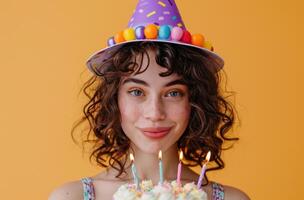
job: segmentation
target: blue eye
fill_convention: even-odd
[[[137,89],[133,89],[133,90],[128,91],[129,94],[136,97],[144,96],[144,92],[141,90]],[[184,94],[182,92],[178,91],[174,90],[176,91],[172,91],[168,92],[166,96],[169,97],[182,97]]]
[[[177,91],[172,91],[168,93],[170,95],[168,96],[174,97],[183,96],[183,94],[181,92]]]
[[[128,93],[134,96],[142,96],[143,92],[137,89],[133,89],[135,90],[128,91]]]

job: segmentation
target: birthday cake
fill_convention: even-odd
[[[194,182],[188,183],[182,186],[175,181],[169,182],[165,181],[161,184],[153,185],[152,180],[142,180],[137,188],[136,184],[128,183],[120,186],[113,196],[113,200],[207,200],[207,194],[203,189],[198,189]]]

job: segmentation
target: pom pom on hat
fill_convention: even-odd
[[[205,40],[204,36],[201,34],[193,34],[192,37],[192,44],[198,46],[203,47]]]
[[[154,24],[150,24],[146,26],[144,30],[145,37],[148,39],[156,39],[158,35],[158,29],[156,25]]]
[[[124,42],[125,40],[124,35],[122,30],[121,32],[117,33],[114,37],[115,42],[118,43]]]

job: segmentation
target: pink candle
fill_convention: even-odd
[[[181,160],[183,159],[183,153],[181,150],[179,157],[178,171],[177,174],[177,184],[180,185],[181,185],[181,174],[182,164]]]
[[[211,156],[211,152],[209,151],[207,154],[206,158],[204,162],[204,164],[201,171],[197,185],[197,188],[200,189],[201,187],[204,176],[206,170],[207,164],[209,161]]]

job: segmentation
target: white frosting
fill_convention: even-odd
[[[171,194],[172,189],[171,185],[167,184],[169,183],[164,183],[164,185],[159,185],[161,184],[156,185],[152,190],[156,195],[157,193],[157,195],[161,193],[165,193],[170,192]]]
[[[140,199],[141,200],[157,200],[157,198],[155,194],[151,192],[147,192],[143,193],[143,194]]]
[[[189,197],[186,199],[197,200],[201,200],[205,199],[207,200],[207,196],[206,192],[205,192],[201,190],[191,190],[191,192],[187,193],[187,197]]]
[[[194,182],[190,182],[192,183],[186,183],[183,188],[186,193],[190,192],[191,190],[196,189],[196,184],[195,186]]]
[[[186,198],[186,194],[184,193],[179,193],[176,198],[176,200],[185,200]]]
[[[113,198],[115,200],[136,200],[136,192],[135,194],[134,190],[130,190],[127,186],[128,185],[122,185],[114,195]]]
[[[164,182],[161,186],[160,184],[153,186],[152,180],[146,180],[141,182],[140,186],[140,190],[136,190],[134,184],[125,184],[120,187],[113,196],[113,200],[207,200],[207,196],[206,192],[202,190],[198,190],[194,182],[185,184],[184,186],[178,186],[176,181],[168,182]]]
[[[159,200],[174,200],[175,199],[174,194],[173,195],[171,191],[167,191],[169,192],[164,192],[159,194],[158,199]]]

